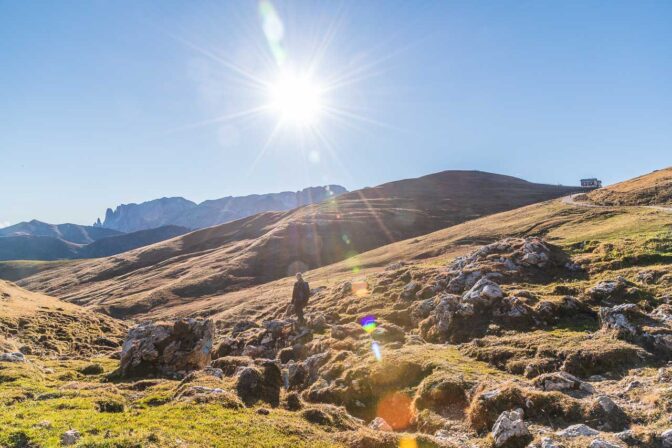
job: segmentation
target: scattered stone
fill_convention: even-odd
[[[600,433],[596,430],[584,424],[575,424],[557,432],[556,433],[557,436],[571,438],[583,436],[594,436]]]
[[[540,375],[534,380],[533,384],[538,388],[545,391],[583,391],[587,393],[594,393],[594,387],[588,383],[582,381],[573,375],[566,372],[555,372]]]
[[[663,448],[672,448],[672,429],[668,429],[662,433],[660,437]]]
[[[558,444],[550,438],[548,437],[543,437],[541,441],[540,448],[563,448]]]
[[[240,370],[245,367],[249,366],[253,361],[251,358],[243,356],[225,356],[212,361],[211,366],[220,370],[224,376],[231,376],[235,374]]]
[[[13,363],[25,362],[27,361],[24,354],[20,352],[13,352],[9,353],[0,353],[0,361],[7,362],[15,362]]]
[[[404,287],[401,294],[401,298],[407,300],[414,300],[418,291],[422,288],[422,285],[414,281],[412,281],[407,284]]]
[[[260,408],[255,412],[259,415],[269,415],[270,413],[271,412],[267,409],[264,408]]]
[[[596,438],[590,443],[589,448],[620,448],[622,447],[618,445],[598,438]]]
[[[392,432],[393,428],[381,417],[377,417],[369,424],[369,428],[379,431]]]
[[[628,384],[625,390],[628,392],[640,387],[643,384],[639,381],[635,380]]]
[[[492,433],[495,443],[495,447],[499,448],[503,447],[510,448],[524,447],[533,439],[523,420],[523,409],[518,409],[510,411],[506,411],[501,414],[495,423],[492,429]]]
[[[61,445],[66,446],[73,445],[77,443],[80,439],[81,435],[77,430],[71,429],[62,434],[60,438]]]
[[[629,424],[630,420],[628,416],[610,397],[602,395],[596,398],[591,407],[589,412],[591,421],[589,423],[593,424],[598,429],[606,431],[619,431],[624,429]]]

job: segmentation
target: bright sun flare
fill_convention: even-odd
[[[298,76],[288,73],[284,73],[270,89],[271,105],[280,115],[283,123],[291,124],[302,127],[311,125],[316,123],[324,107],[322,95],[322,90],[318,84],[310,78],[306,76]]]

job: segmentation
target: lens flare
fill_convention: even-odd
[[[286,52],[283,45],[284,31],[284,26],[280,17],[272,3],[267,0],[262,0],[259,4],[259,12],[262,22],[262,28],[272,54],[278,66],[282,66],[286,59]]]
[[[377,324],[375,316],[370,315],[364,317],[360,320],[360,324],[361,324],[363,329],[366,333],[370,334],[374,331],[377,326]]]
[[[382,361],[382,354],[381,349],[379,345],[376,341],[372,341],[372,349],[374,356],[377,361]]]
[[[352,290],[354,295],[361,298],[369,295],[368,284],[366,281],[362,280],[358,281],[356,281],[352,282]]]
[[[400,392],[393,392],[386,395],[379,400],[376,411],[376,415],[382,418],[395,430],[403,430],[409,427],[412,417],[411,405],[412,401],[410,397],[404,393]]]

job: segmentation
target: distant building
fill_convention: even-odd
[[[598,178],[590,178],[586,179],[581,179],[581,185],[582,187],[591,188],[601,188],[602,186],[602,181],[597,179]]]

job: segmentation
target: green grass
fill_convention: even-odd
[[[44,361],[34,360],[28,364],[0,363],[0,375],[4,375],[5,381],[0,380],[0,396],[4,402],[0,416],[0,446],[19,446],[27,440],[42,446],[58,446],[60,435],[70,429],[77,429],[82,435],[79,447],[228,447],[241,446],[276,447],[342,447],[325,431],[303,419],[300,414],[274,408],[268,416],[257,415],[256,409],[230,409],[217,403],[203,404],[171,400],[180,382],[166,380],[145,391],[134,391],[126,384],[105,382],[106,374],[115,368],[117,361],[106,359],[96,359],[106,372],[100,375],[84,376],[78,372],[89,361]],[[111,401],[125,405],[123,412],[100,412],[100,401]]]

